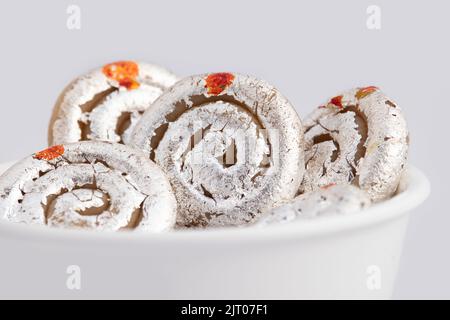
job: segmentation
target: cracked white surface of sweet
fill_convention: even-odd
[[[407,160],[408,148],[408,131],[405,118],[399,107],[382,93],[379,89],[360,99],[355,97],[359,89],[353,89],[342,94],[342,100],[343,108],[339,108],[331,103],[317,109],[305,120],[306,172],[300,189],[300,193],[312,191],[332,183],[354,183],[367,192],[373,201],[379,201],[390,197],[396,190]]]
[[[274,224],[291,222],[297,220],[307,221],[330,216],[361,213],[371,205],[371,201],[367,193],[357,187],[346,184],[341,185],[336,185],[306,193],[297,197],[293,200],[270,211],[261,217],[255,225],[258,226],[265,226]]]
[[[143,63],[137,63],[139,70],[137,80],[140,84],[139,89],[127,90],[114,81],[105,76],[100,68],[78,78],[62,92],[54,108],[55,115],[49,129],[49,144],[54,145],[79,141],[83,139],[83,134],[88,136],[88,139],[117,142],[127,139],[138,118],[138,113],[145,110],[162,92],[175,83],[178,79],[175,75],[163,68],[155,65]],[[120,117],[119,111],[132,113],[132,120],[130,130],[126,130],[123,137],[118,138],[119,134],[116,131],[117,122]],[[89,133],[83,133],[80,127],[80,122],[88,127],[93,126]],[[83,106],[93,103],[92,110],[83,111]],[[105,99],[94,100],[100,95],[106,95]],[[96,111],[97,107],[101,107],[101,111]]]
[[[46,224],[54,227],[69,228],[79,228],[114,231],[129,228],[144,231],[164,231],[173,228],[176,216],[176,201],[169,183],[161,170],[141,153],[122,145],[103,142],[88,141],[64,145],[64,154],[53,160],[40,160],[33,157],[29,157],[18,163],[0,177],[0,210],[4,219],[14,222],[30,224]],[[130,226],[136,219],[137,225]],[[95,210],[89,214],[89,210]]]
[[[130,91],[122,89],[112,93],[90,113],[85,122],[89,121],[90,125],[90,132],[87,136],[89,140],[96,140],[129,143],[130,136],[135,126],[140,119],[143,112],[162,94],[163,90],[157,87],[142,84],[139,89]],[[117,132],[117,127],[120,117],[125,113],[130,113],[130,123],[128,127],[120,136]]]
[[[302,128],[301,122],[293,107],[275,88],[260,80],[248,76],[233,74],[234,80],[217,95],[208,93],[205,80],[208,75],[193,76],[183,79],[158,98],[149,110],[145,113],[133,132],[131,140],[133,145],[143,150],[161,166],[168,176],[177,198],[179,206],[178,223],[179,227],[241,225],[252,221],[263,211],[286,199],[290,199],[294,197],[303,175],[304,162]],[[230,148],[235,148],[235,159],[233,163],[224,165],[221,160]]]

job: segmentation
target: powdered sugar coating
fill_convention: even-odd
[[[258,220],[257,225],[264,226],[273,224],[290,222],[296,220],[308,220],[323,217],[338,215],[359,213],[370,206],[371,201],[367,193],[352,185],[345,184],[343,185],[334,185],[301,195],[297,197],[293,200],[268,212]]]
[[[325,105],[318,108],[305,119],[306,172],[300,189],[300,193],[313,191],[323,186],[331,184],[353,183],[366,191],[374,201],[385,199],[391,196],[396,190],[407,160],[408,146],[408,132],[406,121],[400,108],[388,98],[376,87],[367,87],[350,90],[329,100]]]
[[[126,88],[119,82],[105,74],[104,69],[100,68],[78,78],[65,89],[56,103],[49,129],[49,145],[75,142],[83,140],[97,140],[113,142],[125,142],[141,115],[161,93],[177,81],[177,77],[165,69],[155,65],[129,61],[136,65],[138,72],[135,80],[139,87]]]
[[[176,202],[169,183],[160,169],[140,152],[123,145],[103,142],[87,141],[61,146],[62,153],[59,157],[48,160],[31,156],[16,164],[0,177],[0,207],[1,217],[10,221],[29,224],[46,224],[57,227],[116,231],[124,228],[145,231],[163,231],[171,229],[175,222],[176,210]]]
[[[134,130],[131,140],[133,145],[143,150],[164,170],[172,184],[179,206],[177,222],[179,226],[216,226],[239,225],[251,222],[265,210],[287,199],[293,199],[303,176],[302,124],[293,107],[275,88],[260,80],[247,76],[228,73],[217,73],[194,76],[183,79],[161,96],[144,115]],[[223,160],[229,154],[235,158],[229,163]]]

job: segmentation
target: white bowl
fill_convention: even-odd
[[[174,299],[336,299],[352,298],[359,299],[389,298],[392,293],[401,254],[409,213],[427,198],[429,191],[429,183],[425,176],[417,169],[411,166],[402,183],[405,189],[390,200],[374,205],[363,213],[359,214],[296,222],[264,228],[236,228],[201,231],[180,231],[163,234],[111,233],[53,229],[42,226],[28,226],[0,221],[0,298],[129,298]],[[1,165],[0,173],[9,166]]]

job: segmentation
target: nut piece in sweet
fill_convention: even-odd
[[[169,183],[162,171],[142,153],[123,145],[94,141],[87,141],[71,144],[55,146],[35,154],[18,163],[0,177],[0,218],[19,223],[47,225],[62,228],[72,228],[114,231],[125,229],[132,229],[150,232],[166,231],[172,228],[176,218],[176,201]]]
[[[374,201],[382,200],[390,197],[396,190],[407,160],[408,146],[408,132],[406,121],[400,108],[376,87],[370,86],[362,88],[353,89],[332,98],[326,104],[321,106],[314,111],[305,120],[306,170],[302,184],[300,188],[300,193],[310,192],[332,183],[336,184],[351,183],[366,191]]]
[[[241,225],[253,221],[264,211],[287,199],[292,199],[296,194],[302,178],[304,165],[302,126],[300,119],[292,106],[275,88],[264,82],[249,76],[231,73],[213,73],[188,77],[180,81],[162,95],[143,116],[133,132],[131,140],[132,145],[141,149],[165,171],[172,185],[179,205],[177,220],[178,227],[197,227]]]
[[[208,75],[205,80],[206,83],[205,86],[207,89],[208,94],[215,95],[217,95],[221,93],[230,85],[231,85],[235,77],[233,74],[229,73],[214,73]]]
[[[59,145],[51,147],[36,153],[32,156],[36,159],[41,160],[45,160],[49,161],[57,158],[62,156],[64,153],[65,149],[63,145]]]
[[[169,87],[177,81],[176,76],[164,69],[155,65],[130,61],[118,61],[104,66],[74,80],[61,94],[55,106],[49,128],[49,145],[61,144],[89,140],[97,140],[121,143],[127,142],[132,131],[144,111]]]
[[[255,225],[259,226],[263,226],[280,223],[290,222],[296,220],[308,220],[316,218],[338,215],[359,213],[370,206],[371,201],[367,193],[356,187],[348,184],[341,185],[331,185],[320,188],[315,191],[303,194],[297,197],[293,200],[270,211],[260,218]]]
[[[140,85],[137,79],[139,75],[139,67],[137,63],[132,61],[120,61],[105,65],[102,69],[103,74],[109,79],[117,82],[119,86],[124,87],[129,90],[137,89]]]

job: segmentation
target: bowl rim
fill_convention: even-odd
[[[267,242],[282,241],[295,238],[300,239],[331,235],[374,226],[394,220],[401,217],[422,203],[430,195],[430,183],[426,176],[416,167],[409,165],[405,171],[402,183],[406,188],[388,200],[374,204],[359,214],[332,216],[310,220],[298,220],[276,225],[261,227],[250,226],[244,227],[222,228],[199,230],[180,230],[164,233],[122,232],[97,232],[89,230],[66,230],[35,225],[22,225],[0,220],[0,238],[11,238],[43,242],[64,243],[68,241],[85,242],[100,244],[168,244],[172,243],[176,245],[192,243],[196,244],[227,243],[241,244],[251,242]],[[0,164],[0,171],[9,167],[10,163]]]

